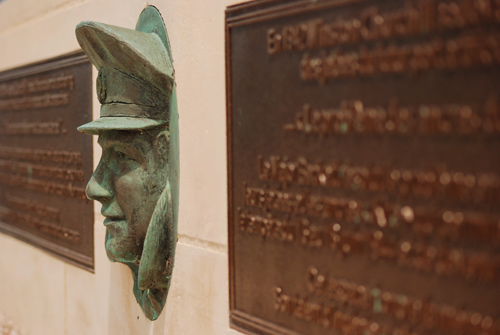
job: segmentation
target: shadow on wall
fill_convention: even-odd
[[[145,317],[136,301],[132,291],[133,282],[130,277],[130,270],[124,265],[120,263],[112,263],[110,268],[109,307],[109,322],[108,335],[132,335],[136,334],[153,335],[160,335],[164,334],[165,315],[167,313],[162,313],[156,321],[150,321]]]

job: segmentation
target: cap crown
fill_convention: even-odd
[[[99,71],[96,88],[101,105],[101,118],[79,127],[79,131],[94,134],[104,130],[138,130],[167,125],[169,117],[168,105],[174,84],[173,67],[167,50],[159,35],[90,21],[83,21],[76,28],[77,39],[83,50]]]

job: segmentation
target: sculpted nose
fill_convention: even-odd
[[[112,193],[108,189],[103,182],[98,182],[97,178],[96,180],[96,175],[94,174],[91,178],[86,187],[86,194],[89,199],[98,201],[103,204],[109,201],[112,197]]]

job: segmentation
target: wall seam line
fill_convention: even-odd
[[[227,246],[219,243],[204,240],[186,235],[180,234],[178,234],[178,242],[184,244],[198,248],[211,251],[214,252],[223,254],[227,254]]]

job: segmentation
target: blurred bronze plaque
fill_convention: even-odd
[[[427,0],[345,1],[261,1],[228,7],[226,14],[229,204],[230,303],[232,326],[250,334],[354,334],[359,335],[500,334],[500,84],[500,2],[485,0],[431,1]]]
[[[91,76],[91,64],[81,51],[64,56],[0,73],[0,231],[14,236],[79,266],[92,271],[94,267],[93,221],[93,204],[85,197],[85,186],[92,173],[92,145],[91,138],[77,132],[76,127],[91,120],[92,115]]]

